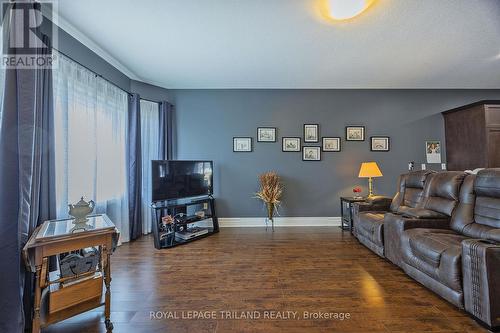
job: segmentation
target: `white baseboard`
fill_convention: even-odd
[[[276,217],[274,220],[274,225],[277,227],[285,227],[310,226],[341,226],[341,217]],[[255,217],[250,217],[248,218],[218,218],[220,228],[221,227],[265,227],[265,218]]]

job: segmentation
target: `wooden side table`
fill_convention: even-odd
[[[104,305],[105,322],[107,330],[112,330],[113,326],[110,320],[110,287],[111,277],[110,258],[120,233],[106,215],[88,216],[87,226],[83,229],[75,229],[72,219],[46,221],[34,231],[23,250],[23,255],[28,269],[36,274],[34,297],[34,312],[32,324],[32,333],[39,333],[41,329],[49,325],[63,320],[94,308]],[[69,278],[63,278],[51,272],[49,278],[48,257],[89,247],[99,247],[101,255],[97,270]],[[101,303],[103,280],[105,285],[105,302]],[[51,297],[51,302],[47,301],[46,297]]]
[[[365,198],[346,197],[342,197],[340,198],[341,208],[341,226],[340,226],[342,230],[349,230],[352,235],[353,227],[352,229],[353,223],[352,219],[353,211],[353,205],[351,204],[358,202],[363,202],[367,199]]]

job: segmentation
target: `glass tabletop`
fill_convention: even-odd
[[[46,239],[68,235],[81,232],[105,230],[106,229],[111,229],[115,227],[109,218],[104,214],[88,216],[85,224],[74,224],[75,219],[71,218],[56,220],[50,220],[45,222],[36,237],[37,240],[41,240]]]

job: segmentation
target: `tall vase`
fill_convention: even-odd
[[[267,207],[267,211],[268,217],[267,216],[266,226],[266,230],[267,232],[267,227],[268,223],[267,222],[270,221],[272,226],[272,230],[274,233],[274,221],[273,217],[275,208],[275,204],[270,202],[268,202],[267,204],[266,202]]]

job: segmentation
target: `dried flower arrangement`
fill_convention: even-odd
[[[256,197],[263,201],[267,207],[268,219],[273,221],[274,212],[281,201],[280,201],[284,188],[283,184],[282,184],[278,175],[275,171],[270,171],[259,175],[260,186],[260,190],[256,193]]]

